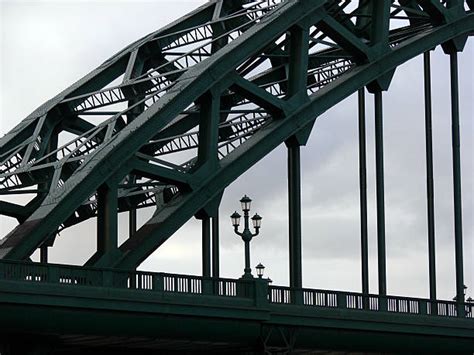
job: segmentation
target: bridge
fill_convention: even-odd
[[[458,56],[474,31],[474,2],[457,0],[339,1],[320,0],[212,0],[173,23],[134,42],[29,115],[0,140],[0,215],[15,219],[18,225],[0,240],[0,355],[33,354],[150,354],[163,351],[189,353],[281,353],[333,351],[457,353],[472,354],[474,347],[473,303],[465,295],[461,178],[459,82]],[[301,205],[301,149],[307,142],[315,122],[322,114],[353,94],[358,95],[359,152],[361,279],[361,293],[303,288]],[[415,298],[391,295],[387,291],[384,138],[383,92],[388,91],[397,67],[418,56],[423,56],[426,164],[427,265],[429,272],[429,298]],[[245,251],[245,274],[237,279],[220,278],[219,208],[225,188],[284,142],[288,154],[289,286],[274,285],[269,279],[252,276],[250,266],[249,206],[243,198]],[[439,45],[450,59],[452,167],[455,262],[455,299],[446,301],[437,297],[431,74],[431,51]],[[202,223],[201,271],[200,276],[138,271],[138,267],[193,217]],[[366,125],[366,92],[373,96],[375,123],[377,254],[378,293],[369,293],[369,276]],[[64,230],[96,219],[96,250],[81,267],[50,263],[47,253]],[[128,229],[125,241],[119,244],[119,213],[128,216]],[[139,211],[152,206],[154,213],[143,225],[138,222]],[[234,230],[238,232],[241,216],[233,215]],[[258,234],[260,220],[254,216],[254,225]],[[24,195],[33,197],[22,204]],[[39,250],[39,262],[32,259]]]
[[[457,302],[401,297],[276,286],[269,285],[268,280],[258,278],[253,280],[212,278],[193,276],[68,266],[4,262],[0,264],[2,317],[7,326],[3,331],[15,339],[15,334],[34,334],[39,345],[47,350],[60,348],[65,354],[80,348],[89,353],[96,347],[98,353],[128,353],[139,350],[168,349],[187,351],[253,352],[258,349],[277,352],[297,350],[310,352],[315,349],[331,349],[346,350],[349,343],[351,350],[384,350],[388,352],[418,351],[423,352],[472,352],[474,325],[474,304],[466,304],[462,318],[458,316]],[[18,352],[30,350],[18,336],[18,341],[12,344],[10,349]]]

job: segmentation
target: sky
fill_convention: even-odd
[[[137,1],[88,0],[46,1],[0,0],[0,135],[5,134],[36,108],[86,74],[133,41],[164,26],[205,2],[196,0],[181,1],[171,0]],[[360,249],[357,114],[357,97],[351,96],[318,118],[308,144],[302,148],[302,196],[303,286],[313,288],[360,291]],[[398,68],[389,91],[384,94],[384,112],[387,286],[389,294],[422,297],[428,297],[428,273],[422,60],[420,56]],[[265,275],[278,285],[288,285],[288,229],[286,161],[286,148],[281,145],[239,178],[226,189],[220,209],[221,276],[237,278],[243,273],[243,242],[233,233],[229,215],[240,208],[239,200],[245,193],[253,199],[252,213],[257,212],[263,217],[261,233],[251,243],[252,266],[262,263],[266,266]],[[439,299],[451,299],[455,294],[454,249],[449,74],[449,59],[438,47],[432,55],[432,66],[437,278]],[[459,58],[460,84],[464,255],[465,283],[468,287],[467,294],[474,297],[473,192],[473,78],[474,42],[471,38]],[[144,270],[192,274],[199,274],[201,269],[200,222],[192,219],[139,267]],[[80,264],[89,258],[95,246],[95,220],[62,231],[50,253],[50,262]],[[367,135],[370,279],[370,292],[377,292],[376,228],[373,97],[367,93]],[[0,217],[0,235],[6,235],[15,225],[12,219]],[[121,215],[119,230],[122,240],[127,227],[125,217]],[[139,211],[139,221],[143,224],[153,211]]]

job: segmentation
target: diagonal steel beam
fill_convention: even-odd
[[[229,74],[247,57],[247,53],[253,53],[260,50],[273,40],[286,28],[299,21],[310,13],[316,12],[319,8],[317,4],[321,5],[325,2],[321,0],[310,3],[284,3],[267,17],[265,21],[260,22],[226,47],[215,54],[218,55],[196,65],[181,77],[179,82],[161,99],[116,135],[113,142],[109,148],[102,147],[94,152],[87,164],[83,164],[63,186],[53,192],[46,198],[41,207],[36,210],[25,223],[21,224],[6,237],[0,247],[0,257],[17,258],[22,259],[28,255],[49,235],[57,228],[58,223],[72,214],[77,201],[84,201],[122,164],[125,159],[167,125],[195,99],[200,96],[217,81]]]
[[[270,125],[259,131],[246,143],[236,150],[234,154],[221,160],[221,169],[210,176],[205,185],[197,188],[192,192],[178,196],[173,205],[155,216],[149,221],[131,238],[121,245],[122,258],[115,263],[114,267],[134,268],[160,245],[166,241],[174,230],[192,216],[195,210],[194,206],[201,206],[212,200],[218,191],[222,191],[231,182],[292,134],[334,105],[366,85],[373,80],[414,57],[451,38],[456,34],[466,33],[474,29],[474,14],[468,17],[438,28],[427,33],[421,34],[399,46],[393,51],[388,52],[377,60],[355,69],[350,73],[331,83],[311,97],[311,102],[292,114],[288,119],[275,121]]]

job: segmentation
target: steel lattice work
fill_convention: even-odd
[[[304,144],[317,117],[340,101],[364,87],[377,94],[386,89],[397,66],[440,45],[449,55],[461,51],[468,35],[474,31],[473,2],[456,0],[338,1],[310,0],[291,1],[273,0],[211,1],[168,26],[137,41],[112,57],[88,75],[43,105],[0,140],[0,195],[33,194],[37,196],[24,206],[0,200],[0,214],[16,218],[20,224],[0,242],[0,259],[25,260],[38,248],[52,244],[58,231],[98,216],[98,251],[88,260],[89,265],[134,269],[188,220],[194,216],[213,216],[224,188],[284,141],[290,146]],[[157,206],[154,215],[138,230],[131,230],[128,239],[117,247],[117,211],[131,211],[131,219],[138,208]]]

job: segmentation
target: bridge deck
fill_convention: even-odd
[[[2,319],[0,332],[10,339],[27,334],[36,339],[54,339],[64,346],[124,346],[148,349],[159,348],[184,349],[214,348],[219,349],[253,349],[263,342],[268,346],[283,348],[292,341],[297,349],[342,349],[350,343],[351,350],[366,350],[391,349],[395,351],[410,349],[429,351],[468,351],[474,348],[473,304],[464,304],[465,316],[460,317],[454,301],[438,301],[433,304],[429,300],[394,296],[363,295],[359,293],[269,286],[266,280],[241,280],[204,278],[196,276],[143,272],[135,272],[47,264],[25,263],[1,261],[0,266],[0,311]]]

